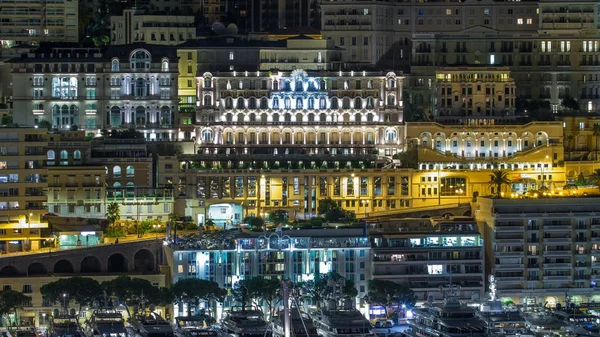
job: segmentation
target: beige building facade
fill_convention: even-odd
[[[123,11],[122,15],[118,16],[111,16],[111,45],[119,45],[135,43],[146,43],[162,45],[176,45],[196,37],[196,28],[194,16],[155,14],[147,13],[143,10],[129,9]]]

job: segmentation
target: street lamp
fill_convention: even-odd
[[[456,189],[455,191],[458,197],[458,205],[460,205],[460,198],[463,192],[464,192],[462,188],[458,188],[460,189]]]
[[[155,232],[155,239],[158,240],[158,230],[160,227],[160,225],[156,224],[155,225],[154,223],[153,228]]]
[[[67,300],[68,294],[64,293],[62,295],[63,300],[63,304],[65,312],[65,314],[68,310],[67,309]]]

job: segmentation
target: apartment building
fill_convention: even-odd
[[[418,304],[426,303],[431,299],[438,301],[444,300],[438,287],[451,283],[461,286],[460,297],[464,300],[476,300],[483,297],[484,289],[484,243],[481,235],[478,231],[476,220],[468,217],[452,217],[450,218],[413,219],[400,219],[385,221],[379,224],[370,233],[372,259],[371,259],[373,279],[387,280],[401,283],[411,288],[415,292]]]
[[[178,247],[166,248],[168,258],[171,262],[173,282],[186,278],[198,278],[214,281],[224,288],[231,289],[241,280],[259,276],[285,279],[297,282],[313,280],[315,275],[336,272],[348,279],[354,281],[358,293],[356,307],[364,313],[368,311],[361,302],[367,291],[367,281],[371,279],[369,258],[370,254],[370,243],[363,229],[333,229],[327,230],[316,229],[287,231],[280,233],[217,234],[221,243],[215,246],[216,238],[211,240],[210,234],[203,240],[180,241]],[[215,312],[218,320],[224,311],[235,304],[230,294],[222,304],[218,303]],[[174,304],[174,315],[183,315],[187,310],[187,304]]]
[[[196,37],[196,26],[194,16],[176,15],[154,14],[148,11],[133,9],[123,10],[122,15],[116,16],[111,16],[111,45],[120,45],[136,43],[144,43],[173,46],[179,44]]]
[[[596,284],[600,278],[595,270],[598,262],[600,221],[596,215],[598,211],[598,197],[564,197],[547,199],[501,199],[479,198],[475,206],[475,214],[481,229],[485,234],[486,246],[489,265],[488,272],[493,271],[497,281],[498,295],[500,299],[509,298],[516,303],[547,303],[551,308],[560,302],[564,307],[567,296],[572,303],[588,303],[597,302],[600,298],[596,291]]]
[[[442,67],[437,70],[433,87],[432,104],[432,114],[435,120],[445,124],[485,124],[489,123],[498,124],[506,123],[514,119],[516,94],[514,81],[510,76],[510,72],[507,67]]]
[[[598,22],[598,17],[594,15],[598,10],[598,3],[586,0],[563,2],[551,0],[523,1],[517,4],[513,1],[416,1],[409,0],[395,3],[367,3],[351,1],[325,2],[322,7],[322,29],[324,38],[333,40],[337,46],[345,48],[348,52],[346,62],[383,66],[409,66],[411,75],[407,87],[411,89],[409,101],[424,108],[425,113],[430,114],[435,105],[432,87],[438,67],[491,66],[509,67],[517,86],[515,95],[519,98],[549,101],[556,110],[562,109],[561,100],[568,96],[578,99],[583,109],[592,112],[598,110],[599,98],[597,75]]]
[[[0,2],[0,39],[2,48],[10,48],[15,45],[37,43],[47,41],[54,41],[75,42],[79,42],[78,15],[78,2],[73,0],[40,0],[26,1],[8,0]]]
[[[163,139],[175,140],[177,135],[174,126],[177,120],[177,57],[174,49],[166,46],[135,44],[102,48],[91,48],[64,44],[42,46],[34,52],[22,55],[9,61],[12,65],[13,95],[13,108],[20,113],[14,115],[14,122],[20,125],[35,126],[46,120],[55,129],[62,130],[79,129],[86,130],[86,135],[99,135],[101,129],[112,129],[135,128],[143,133],[148,140]]]
[[[0,132],[0,182],[2,186],[0,190],[0,250],[7,252],[22,251],[32,249],[38,249],[40,245],[40,240],[44,240],[42,230],[48,227],[47,222],[41,216],[48,212],[45,204],[47,200],[45,189],[46,185],[46,171],[44,164],[46,157],[44,150],[46,144],[44,140],[45,131],[31,128],[3,128]]]

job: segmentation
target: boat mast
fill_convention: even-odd
[[[288,287],[290,282],[286,280],[282,280],[282,295],[283,299],[284,317],[284,337],[291,337],[291,326],[290,317],[289,296],[289,291]]]

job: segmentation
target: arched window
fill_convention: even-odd
[[[321,113],[319,116],[319,121],[322,122],[326,122],[326,115],[325,113]]]
[[[202,131],[202,141],[205,142],[212,142],[213,137],[213,133],[212,130],[208,129],[206,129]]]
[[[151,59],[150,55],[147,51],[143,50],[135,50],[131,55],[130,61],[131,69],[139,71],[140,70],[148,70],[150,69]]]
[[[111,63],[111,70],[114,72],[118,72],[120,69],[119,60],[117,59],[113,59]]]
[[[396,141],[397,139],[397,134],[396,130],[392,129],[388,129],[386,132],[386,140],[389,141]]]
[[[233,99],[230,97],[226,97],[225,100],[225,108],[230,109],[234,108],[233,107]]]
[[[55,152],[54,150],[50,150],[48,151],[47,152],[47,159],[50,160],[55,160]]]
[[[272,118],[273,122],[279,122],[279,116],[280,118],[279,114],[275,113],[276,114],[273,114]]]
[[[119,188],[120,186],[121,188],[121,183],[119,182],[115,182],[113,185],[113,187]]]
[[[110,110],[110,117],[109,124],[112,126],[118,126],[122,124],[121,110],[120,107],[116,106],[112,106]]]
[[[130,165],[126,167],[126,173],[127,177],[133,177],[135,173],[135,170],[133,166],[131,165]]]
[[[161,71],[164,72],[168,72],[169,70],[169,61],[165,59],[164,58],[161,62]]]
[[[62,150],[60,154],[60,159],[63,160],[68,160],[68,152],[66,150]]]
[[[255,122],[256,120],[256,115],[254,113],[250,113],[252,114],[249,114],[249,121],[251,122]]]
[[[303,99],[299,97],[296,100],[296,109],[303,109]]]
[[[167,106],[162,106],[160,110],[160,124],[163,125],[170,125],[172,124],[171,109]]]
[[[315,121],[315,117],[313,113],[309,113],[308,116],[308,122],[313,122]]]
[[[212,104],[212,96],[210,95],[205,95],[204,98],[204,106],[211,106]]]
[[[362,99],[360,97],[356,97],[354,101],[354,109],[362,109]]]
[[[34,103],[34,110],[43,111],[44,109],[44,105],[41,103]]]
[[[304,91],[304,89],[303,82],[301,81],[296,81],[295,87],[295,91]]]
[[[308,100],[308,109],[314,109],[314,99],[313,97],[309,97]]]
[[[284,121],[287,122],[291,122],[291,114],[287,113],[284,116]]]
[[[331,99],[331,109],[338,109],[338,99],[334,97],[332,98]]]
[[[241,97],[240,96],[237,100],[237,109],[243,109],[245,108],[244,99]]]
[[[291,99],[289,97],[285,97],[284,102],[284,108],[287,109],[291,109]]]
[[[137,106],[135,110],[135,124],[140,125],[145,125],[146,123],[146,110],[144,106]]]
[[[44,81],[43,77],[39,76],[35,76],[33,79],[33,85],[36,86],[43,86]]]
[[[208,76],[206,77],[204,77],[204,88],[211,88],[212,86],[212,78]]]
[[[77,160],[81,160],[81,151],[79,150],[75,150],[73,156],[74,159]]]
[[[137,78],[133,84],[134,88],[133,89],[134,96],[139,97],[147,96],[149,92],[149,82],[145,80],[146,79],[139,77],[141,78]]]
[[[260,101],[260,108],[263,109],[268,109],[268,99],[266,97],[262,97]]]
[[[121,167],[117,165],[113,167],[113,177],[120,177],[121,175],[121,171],[122,173]]]
[[[321,97],[319,100],[319,109],[325,109],[327,108],[326,103],[326,101],[324,97]]]
[[[366,107],[367,109],[371,109],[374,108],[374,102],[373,97],[367,97],[367,102]]]
[[[274,97],[273,100],[273,109],[279,109],[279,99],[278,97]]]
[[[126,196],[130,197],[135,196],[135,184],[132,182],[127,182],[126,187]],[[140,205],[139,205],[136,207],[140,207]]]
[[[249,98],[248,103],[248,108],[251,109],[256,109],[256,99],[254,97],[250,97],[252,98]]]
[[[342,103],[342,108],[345,109],[349,109],[350,107],[350,98],[346,97],[344,97]]]
[[[226,115],[226,121],[229,122],[233,122],[233,115],[230,113]]]
[[[395,99],[394,95],[388,95],[387,98],[387,105],[394,105],[395,103]]]
[[[273,89],[274,91],[278,91],[279,89],[279,85],[278,81],[273,81]]]

